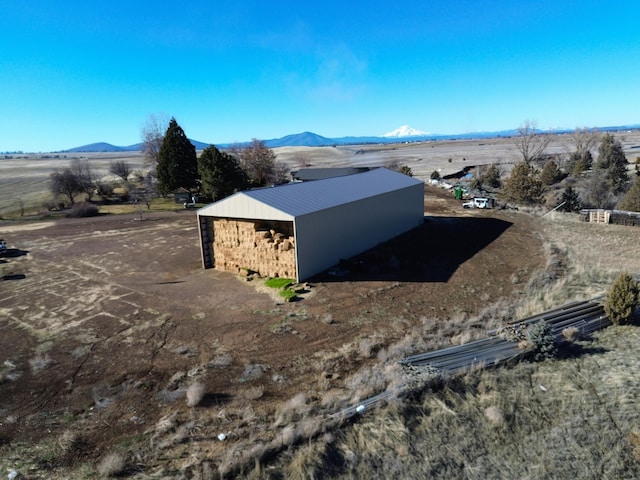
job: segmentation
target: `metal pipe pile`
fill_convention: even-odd
[[[549,324],[556,343],[563,342],[563,333],[566,329],[575,328],[584,336],[610,325],[602,304],[594,300],[573,302],[537,315],[532,316],[516,322],[512,322],[501,328],[487,332],[488,336],[479,340],[434,351],[408,356],[400,361],[401,365],[423,368],[428,366],[438,372],[437,377],[456,375],[473,369],[486,368],[512,361],[524,355],[526,351],[521,348],[519,343],[527,339],[527,329],[533,325],[542,321]],[[335,413],[330,417],[347,419],[363,413],[382,401],[387,401],[408,389],[408,385],[397,387],[391,391],[385,391]]]

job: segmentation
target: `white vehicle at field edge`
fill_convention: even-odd
[[[485,209],[490,207],[490,201],[488,198],[480,197],[474,197],[474,198],[467,202],[463,203],[463,208],[476,208]]]

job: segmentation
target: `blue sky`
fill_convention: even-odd
[[[139,142],[141,128],[150,114],[174,116],[190,138],[205,142],[219,143],[275,138],[308,130],[324,136],[381,135],[404,124],[432,133],[450,134],[515,128],[530,118],[541,128],[576,128],[640,123],[640,19],[637,1],[539,1],[457,0],[404,3],[376,0],[366,2],[322,1],[152,1],[0,0],[0,151],[55,151],[100,141],[124,146]]]

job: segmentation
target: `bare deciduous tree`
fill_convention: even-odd
[[[526,120],[518,129],[518,136],[513,138],[514,144],[521,156],[524,162],[528,164],[541,158],[551,140],[551,135],[539,133],[536,122],[531,120]]]
[[[90,200],[95,187],[92,170],[87,160],[73,159],[69,168],[61,170],[57,170],[50,175],[50,190],[55,195],[63,195],[67,197],[72,206],[75,202],[75,196],[81,193],[87,194]]]
[[[570,135],[571,142],[575,152],[578,157],[583,157],[587,152],[591,152],[596,146],[600,140],[600,132],[596,129],[590,129],[586,127],[581,128],[576,128]],[[569,149],[567,147],[567,152],[571,153]]]
[[[252,182],[261,186],[276,182],[275,174],[276,172],[276,155],[271,149],[266,146],[265,142],[254,138],[248,145],[231,149],[232,154],[237,154],[240,160],[240,164],[247,174]]]
[[[274,169],[274,183],[278,185],[284,184],[289,182],[290,178],[289,173],[290,175],[290,168],[286,163],[282,162],[275,162]]]
[[[615,202],[609,185],[606,179],[602,176],[595,175],[591,175],[582,182],[580,195],[584,203],[588,206],[594,208],[611,208]]]
[[[88,161],[89,160],[73,159],[70,164],[70,170],[77,180],[79,188],[79,193],[85,193],[90,201],[95,191],[95,176]]]
[[[591,129],[585,127],[581,128],[577,128],[569,135],[570,143],[564,146],[568,155],[568,160],[564,166],[567,173],[577,175],[591,168],[593,160],[592,151],[600,140],[600,132],[596,129]]]
[[[110,173],[122,179],[123,183],[128,183],[128,178],[132,171],[129,163],[124,160],[119,160],[112,162],[111,161],[109,169]]]
[[[145,165],[155,171],[158,160],[160,149],[162,145],[165,133],[169,123],[168,117],[164,114],[160,113],[150,114],[147,118],[141,129],[142,145],[141,150],[145,157]]]

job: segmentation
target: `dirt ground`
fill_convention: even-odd
[[[62,453],[41,455],[28,467],[34,478],[46,478],[46,471],[97,462],[106,449],[144,434],[172,409],[188,410],[184,399],[188,384],[199,381],[207,392],[199,408],[229,406],[252,387],[262,389],[255,407],[258,416],[272,414],[276,406],[301,391],[319,394],[322,388],[341,388],[346,375],[376,359],[334,354],[347,346],[369,337],[382,345],[401,339],[405,331],[425,317],[446,321],[469,315],[522,287],[514,278],[524,278],[546,262],[535,220],[526,214],[500,210],[464,210],[448,191],[425,187],[425,225],[342,264],[343,276],[321,275],[309,282],[309,293],[297,302],[280,304],[255,280],[250,282],[227,273],[201,269],[195,211],[145,214],[141,220],[134,215],[103,216],[87,219],[64,219],[34,223],[0,223],[0,234],[12,249],[0,261],[4,280],[0,282],[0,448],[0,466],[8,468],[35,453],[28,446],[58,441],[71,428],[83,440]]]

